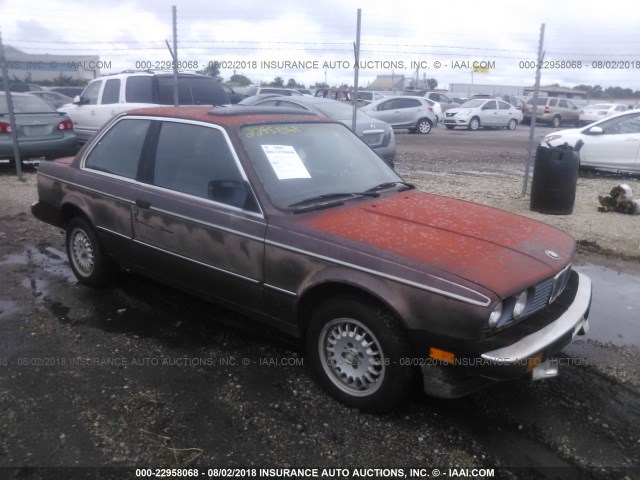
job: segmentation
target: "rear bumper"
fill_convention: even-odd
[[[74,155],[78,150],[77,138],[75,134],[67,134],[57,139],[33,139],[19,138],[18,145],[19,151],[21,158],[34,157],[56,158]],[[0,147],[0,158],[14,158],[14,154],[12,142],[4,142]]]
[[[591,280],[586,275],[573,271],[566,289],[558,299],[544,310],[517,325],[510,327],[492,337],[473,343],[449,339],[443,349],[454,352],[455,356],[453,363],[446,364],[430,360],[421,364],[425,392],[430,395],[447,398],[453,398],[465,395],[495,381],[519,378],[528,374],[555,355],[577,335],[584,335],[589,330],[588,318],[592,296]],[[419,346],[414,342],[419,351],[428,351],[429,346],[424,344],[428,337],[423,336]],[[438,344],[430,346],[441,348]],[[534,325],[541,325],[535,330]]]

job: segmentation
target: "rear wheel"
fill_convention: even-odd
[[[426,119],[422,119],[417,122],[416,127],[416,131],[420,133],[421,134],[429,134],[433,126],[430,120]]]
[[[99,287],[107,285],[114,279],[117,272],[117,264],[107,255],[99,241],[94,230],[88,221],[83,217],[73,217],[66,228],[66,248],[71,268],[79,282],[92,287]]]
[[[557,128],[558,127],[560,126],[561,122],[561,117],[558,115],[557,115],[553,117],[552,122],[552,126]]]
[[[339,296],[325,302],[315,311],[308,329],[307,344],[310,363],[322,386],[337,399],[349,406],[372,412],[388,411],[406,398],[413,380],[413,369],[401,361],[410,357],[412,351],[404,330],[397,320],[381,305],[356,296]]]
[[[473,117],[470,121],[468,126],[469,130],[470,130],[474,131],[479,129],[480,125],[480,121],[479,118],[475,117]]]

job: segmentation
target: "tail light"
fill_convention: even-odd
[[[73,124],[71,120],[69,119],[65,119],[58,124],[57,129],[60,131],[73,130]]]
[[[10,134],[12,131],[11,125],[8,123],[4,122],[0,122],[0,134]]]
[[[550,114],[551,112],[551,110],[549,106],[545,106],[543,113],[546,114]]]

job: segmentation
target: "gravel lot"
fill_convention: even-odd
[[[199,468],[206,479],[207,468],[276,468],[296,467],[349,468],[351,479],[353,468],[404,468],[408,478],[429,478],[434,467],[451,476],[450,468],[492,468],[496,478],[541,479],[640,478],[640,352],[634,344],[620,346],[591,340],[576,342],[562,354],[561,376],[534,384],[524,380],[504,383],[454,401],[431,399],[416,391],[409,402],[388,415],[365,415],[338,404],[317,387],[306,368],[304,351],[281,334],[224,310],[135,275],[125,274],[112,289],[94,290],[77,285],[66,262],[62,232],[32,219],[27,208],[36,197],[34,172],[27,173],[22,184],[8,171],[0,172],[0,268],[0,478],[24,479],[37,478],[136,478],[134,468]],[[536,218],[571,232],[581,243],[578,260],[610,265],[640,273],[639,216],[597,213],[597,195],[606,193],[621,181],[620,177],[580,176],[575,213],[567,216],[542,215],[528,210],[528,197],[520,197],[527,130],[462,132],[437,129],[427,136],[398,133],[398,171],[424,190],[493,205]],[[640,195],[639,180],[627,177],[625,181]],[[424,468],[423,475],[409,475],[409,468]],[[123,470],[80,469],[110,466]],[[35,467],[66,467],[60,471]],[[383,478],[372,472],[364,478]],[[323,478],[344,478],[334,473]]]

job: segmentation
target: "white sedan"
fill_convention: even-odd
[[[522,112],[510,104],[500,100],[494,99],[474,99],[468,101],[458,108],[453,108],[449,109],[444,112],[443,123],[447,129],[452,129],[456,127],[464,127],[470,130],[476,130],[481,127],[503,127],[513,131],[523,118]]]
[[[606,117],[627,111],[628,107],[625,105],[610,103],[604,104],[594,104],[588,105],[582,109],[579,118],[579,123],[582,125],[586,125],[602,119]]]
[[[557,131],[545,136],[541,144],[543,146],[560,146],[566,143],[573,148],[580,139],[584,144],[579,152],[580,166],[614,171],[635,172],[640,172],[640,110],[630,110],[623,113],[603,119],[582,128]]]

